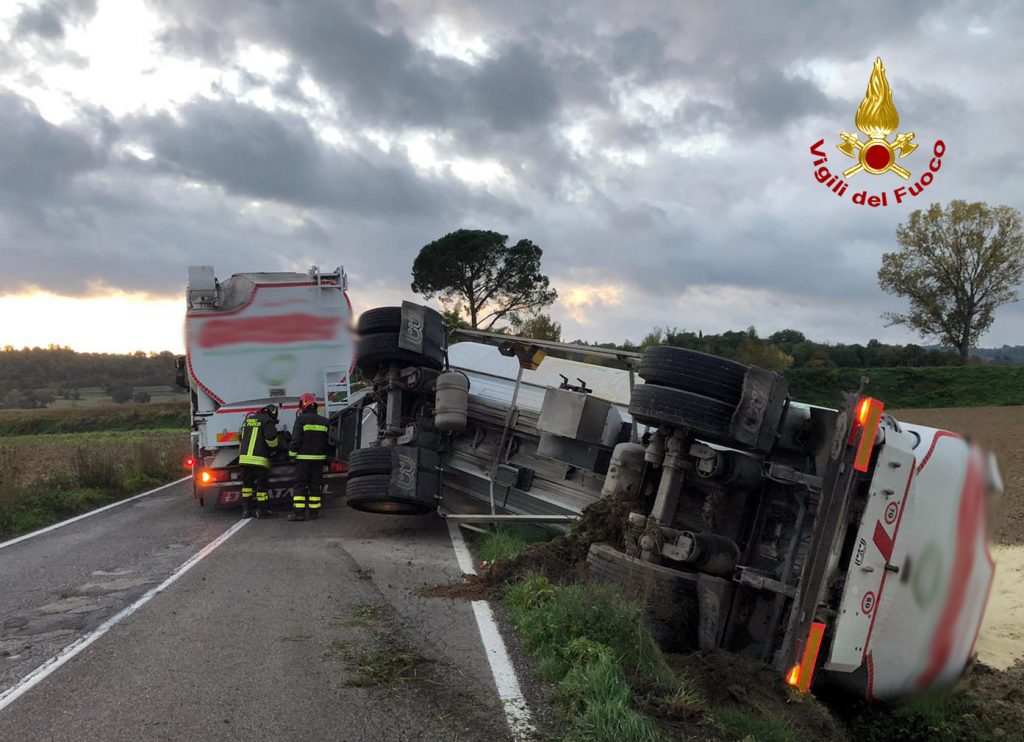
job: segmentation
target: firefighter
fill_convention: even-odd
[[[328,449],[328,419],[317,413],[317,404],[313,394],[303,393],[299,400],[300,411],[296,418],[289,451],[292,460],[299,465],[300,479],[293,498],[293,512],[288,516],[288,521],[304,521],[308,519],[317,519],[321,506],[323,467],[327,459]]]
[[[243,423],[240,435],[240,449],[239,463],[242,467],[243,475],[242,497],[243,507],[242,518],[263,518],[272,517],[271,511],[267,508],[270,459],[279,446],[279,438],[277,429],[278,409],[276,405],[271,404],[252,414],[248,415]]]

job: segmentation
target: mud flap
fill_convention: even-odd
[[[699,574],[697,580],[698,624],[698,650],[711,650],[720,647],[732,598],[732,587],[730,582],[724,579],[704,574]]]

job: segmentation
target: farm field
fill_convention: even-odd
[[[0,441],[0,540],[32,530],[173,480],[184,475],[183,462],[189,451],[189,437],[184,428],[167,429],[21,435],[5,435]]]
[[[1000,406],[993,407],[909,409],[891,411],[898,420],[941,428],[972,437],[996,455],[1006,491],[1001,507],[1000,522],[997,526],[996,541],[1001,544],[1024,544],[1024,499],[1020,496],[1024,488],[1024,406]]]

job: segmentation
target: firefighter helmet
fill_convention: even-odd
[[[278,409],[277,405],[273,404],[269,404],[264,407],[262,411],[266,413],[272,420],[276,421],[278,418]]]
[[[299,398],[299,406],[300,410],[304,410],[312,406],[316,406],[316,400],[314,395],[308,392],[302,394]]]

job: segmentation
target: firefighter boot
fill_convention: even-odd
[[[251,502],[251,498],[244,498],[242,506],[242,513],[241,517],[244,519],[248,519],[254,517],[254,510]]]
[[[288,515],[287,520],[290,521],[305,521],[307,518],[304,510],[296,509],[292,513]]]
[[[310,520],[314,520],[318,519],[319,515],[319,508],[312,508],[309,512],[308,516]]]

